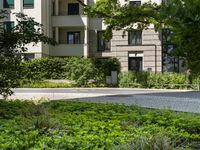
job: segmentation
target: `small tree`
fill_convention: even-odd
[[[21,13],[17,13],[16,15],[15,13],[17,20],[17,25],[11,28],[7,29],[4,28],[3,24],[1,24],[0,29],[0,95],[2,95],[5,97],[12,94],[13,93],[11,89],[11,88],[15,88],[19,83],[21,76],[22,71],[22,67],[20,65],[22,60],[22,56],[25,51],[27,51],[27,47],[26,46],[27,44],[31,44],[35,45],[39,42],[41,42],[49,44],[56,44],[53,40],[44,35],[43,31],[42,30],[42,25],[34,20],[34,18],[28,17],[28,16]],[[8,13],[6,11],[0,10],[0,19],[5,19]]]

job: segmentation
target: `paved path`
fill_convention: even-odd
[[[14,99],[38,99],[43,98],[53,100],[59,100],[61,99],[66,100],[79,99],[79,101],[89,101],[97,103],[121,103],[127,105],[138,105],[143,107],[156,108],[169,108],[173,110],[178,111],[191,112],[200,113],[200,91],[174,90],[163,90],[141,89],[133,89],[125,88],[127,89],[115,88],[69,88],[65,89],[14,89],[15,95],[9,98]]]

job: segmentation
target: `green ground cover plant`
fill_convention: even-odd
[[[63,101],[42,102],[20,101],[8,101],[0,100],[0,149],[49,149],[76,149],[80,150],[97,149],[107,149],[134,150],[138,149],[145,150],[152,150],[191,149],[198,148],[198,142],[200,142],[200,116],[196,114],[182,113],[178,113],[167,110],[154,110],[141,108],[134,106],[128,106],[113,104],[80,103],[76,101],[71,102]]]

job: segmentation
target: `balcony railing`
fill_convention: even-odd
[[[54,56],[84,56],[84,47],[88,45],[82,44],[59,44],[57,45],[53,47],[52,46],[51,55]]]
[[[87,16],[81,15],[67,15],[65,16],[52,16],[52,26],[55,27],[75,27],[86,26],[87,24]]]

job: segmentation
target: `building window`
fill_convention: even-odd
[[[79,3],[71,3],[69,4],[68,5],[68,15],[79,15]]]
[[[14,8],[14,0],[4,0],[3,3],[3,7],[6,8]]]
[[[53,2],[52,5],[52,14],[54,17],[56,13],[55,12],[55,2]]]
[[[24,60],[31,60],[35,58],[35,54],[31,53],[25,53],[24,56]]]
[[[140,6],[141,5],[141,1],[130,1],[129,4],[135,6]]]
[[[128,34],[128,44],[131,45],[142,45],[142,31],[140,30],[137,30],[133,31],[129,31]]]
[[[11,32],[13,30],[14,26],[14,22],[4,22],[3,25],[4,31],[9,32]]]
[[[106,32],[104,31],[98,31],[97,34],[97,41],[98,49],[96,50],[101,51],[110,51],[111,47],[110,49],[111,45],[110,41],[106,41],[103,36],[103,34]]]
[[[173,56],[172,53],[176,47],[177,46],[173,43],[171,38],[173,34],[170,29],[162,29],[162,68],[163,72],[179,72],[181,66],[180,65],[180,58],[178,57]]]
[[[34,0],[23,0],[23,7],[26,8],[34,8]]]
[[[52,37],[56,42],[56,31],[54,27],[52,30]]]
[[[67,32],[67,44],[80,44],[80,40],[81,36],[80,38],[80,32]]]

